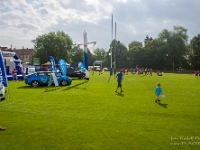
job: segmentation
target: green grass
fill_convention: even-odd
[[[71,86],[59,87],[58,88],[52,87],[48,89],[45,87],[34,88],[25,84],[23,81],[13,82],[9,81],[9,91],[7,91],[6,100],[0,102],[0,125],[8,128],[4,131],[0,131],[0,150],[94,150],[176,150],[180,149],[184,150],[188,149],[195,150],[200,149],[200,78],[196,79],[193,74],[180,74],[164,73],[163,77],[153,74],[153,76],[125,75],[123,82],[123,88],[124,92],[120,94],[114,92],[116,88],[117,83],[113,75],[110,79],[109,72],[105,72],[100,76],[96,71],[95,74],[90,76],[90,81],[74,79]],[[155,103],[155,90],[157,82],[160,82],[166,98],[161,99],[161,104]],[[176,140],[171,140],[171,138],[176,138]],[[194,137],[193,141],[189,138]]]

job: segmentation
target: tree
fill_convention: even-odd
[[[71,57],[72,59],[72,45],[73,43],[70,37],[62,31],[59,31],[55,32],[50,32],[50,33],[39,36],[34,40],[31,41],[34,43],[35,57],[38,57],[40,60],[40,64],[45,63],[49,60],[48,56],[53,56],[55,60],[62,58],[66,61],[70,63],[72,62]]]
[[[138,50],[138,48],[142,47],[142,42],[136,41],[131,41],[133,42],[129,43],[128,47],[130,51],[131,50],[133,49],[134,50]]]
[[[104,59],[106,55],[106,51],[102,48],[103,49],[98,48],[93,51],[93,52],[95,56],[96,61],[97,60],[101,60],[104,61]]]
[[[143,42],[134,41],[129,44],[129,49],[127,55],[128,65],[126,65],[130,68],[134,68],[138,62],[138,57],[142,57],[141,56],[137,54],[139,53],[143,50],[142,43]]]
[[[89,49],[88,50],[88,64],[91,66],[93,66],[93,64],[95,60],[95,55],[91,53]]]
[[[191,54],[190,59],[191,57],[191,63],[193,67],[193,69],[200,69],[200,34],[196,35],[198,36],[193,37],[191,41],[190,42],[190,46]]]
[[[145,60],[144,59],[145,66],[149,67],[147,68],[152,68],[152,66],[156,69],[162,69],[166,68],[166,62],[165,47],[165,43],[161,40],[158,38],[153,39],[155,40],[150,41],[146,44],[144,48],[145,52],[146,57],[147,56]]]
[[[77,65],[79,61],[80,62],[84,62],[84,53],[82,49],[77,46],[75,46],[74,48],[73,46],[72,53],[72,60],[71,58],[72,62],[70,62],[74,65]]]
[[[127,60],[128,48],[127,50],[126,46],[119,41],[113,40],[110,46],[109,52],[110,51],[111,51],[112,48],[112,58],[113,62],[116,61],[115,63],[117,68],[119,69],[120,68],[128,67],[127,64],[128,66]]]
[[[158,37],[162,44],[163,42],[164,44],[164,49],[163,54],[164,52],[166,56],[168,56],[167,58],[171,65],[168,64],[169,67],[170,65],[173,69],[173,71],[175,67],[179,67],[182,66],[182,63],[181,63],[187,51],[187,42],[188,40],[187,29],[183,28],[185,27],[178,26],[174,26],[174,27],[173,31],[169,31],[166,29],[165,29],[160,33]]]
[[[148,42],[153,40],[153,38],[151,37],[149,38],[148,34],[144,40],[144,43],[147,44]]]

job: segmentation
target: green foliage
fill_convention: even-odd
[[[144,40],[145,45],[149,42],[153,40],[153,38],[148,36],[148,34]]]
[[[133,51],[138,49],[138,48],[142,47],[142,42],[136,41],[132,41],[128,46],[129,50],[133,50]]]
[[[57,60],[61,58],[65,59],[68,63],[70,63],[72,62],[71,58],[72,54],[72,43],[73,43],[70,37],[62,31],[59,31],[55,32],[50,32],[50,33],[39,36],[34,40],[31,41],[34,43],[35,57],[36,57],[40,58],[40,62],[41,64],[45,63],[49,60],[48,56],[53,56],[55,60]]]
[[[90,52],[90,50],[88,50],[88,62],[89,66],[92,66],[95,60],[96,60],[95,55]]]
[[[78,62],[82,61],[80,62],[84,62],[84,54],[83,49],[78,48],[80,47],[75,46],[72,50],[72,54],[71,61],[72,59],[72,64],[77,65],[78,63]]]
[[[167,59],[171,61],[166,63],[167,67],[170,67],[174,69],[179,67],[182,66],[182,59],[185,54],[186,56],[187,48],[187,42],[188,38],[187,33],[187,29],[183,28],[185,27],[178,26],[174,26],[174,30],[173,31],[169,31],[165,29],[159,34],[159,40],[163,42],[165,44],[164,53],[168,56]]]
[[[93,52],[95,56],[96,61],[97,60],[101,60],[104,61],[104,59],[106,55],[106,51],[102,48],[103,49],[98,48],[93,51]]]
[[[6,100],[0,102],[0,115],[1,125],[8,128],[4,131],[0,131],[1,138],[0,143],[0,150],[43,150],[47,149],[52,150],[78,150],[82,149],[109,150],[133,149],[150,150],[195,150],[199,148],[199,145],[189,145],[188,142],[199,142],[199,138],[194,141],[188,140],[181,140],[181,137],[200,136],[199,117],[200,119],[199,87],[200,79],[196,79],[193,74],[176,74],[164,73],[162,77],[153,74],[153,76],[125,75],[122,83],[124,92],[120,94],[114,92],[117,85],[116,79],[112,76],[110,77],[109,72],[104,72],[100,75],[96,71],[93,76],[90,74],[90,81],[80,80],[73,80],[72,86],[54,88],[41,87],[35,88],[28,86],[22,81],[15,82],[9,81],[9,91],[7,91]],[[160,82],[166,98],[161,100],[161,104],[155,103],[155,89],[158,82]],[[177,140],[171,140],[172,136],[178,138]],[[7,98],[10,93],[10,99]],[[186,142],[187,144],[181,143]]]
[[[115,60],[116,66],[118,68],[128,67],[130,65],[126,62],[128,62],[128,50],[124,44],[119,41],[113,40],[110,46],[109,52],[110,51],[112,50],[112,57],[113,63]]]
[[[196,35],[198,36],[192,37],[194,38],[190,41],[191,59],[192,67],[193,65],[194,69],[199,69],[200,67],[200,34]]]

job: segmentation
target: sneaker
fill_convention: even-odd
[[[123,90],[120,91],[123,92]]]
[[[0,127],[0,131],[3,131],[7,129],[4,127]]]
[[[157,103],[157,100],[154,101]]]

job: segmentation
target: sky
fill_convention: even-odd
[[[98,48],[108,50],[112,39],[116,39],[122,43],[128,48],[128,44],[135,40],[143,43],[147,35],[153,38],[157,38],[159,33],[160,33],[165,29],[172,31],[174,26],[181,26],[187,29],[187,34],[189,37],[188,42],[195,36],[200,33],[200,0],[0,0],[0,46],[3,47],[14,48],[18,49],[25,48],[34,48],[34,44],[30,41],[41,35],[47,34],[50,32],[63,31],[70,36],[74,44],[82,44],[84,40],[83,37],[83,32],[87,31],[87,38],[88,42],[97,42],[96,45],[90,44],[87,47],[91,50]],[[113,16],[113,31],[112,28],[112,14]]]

